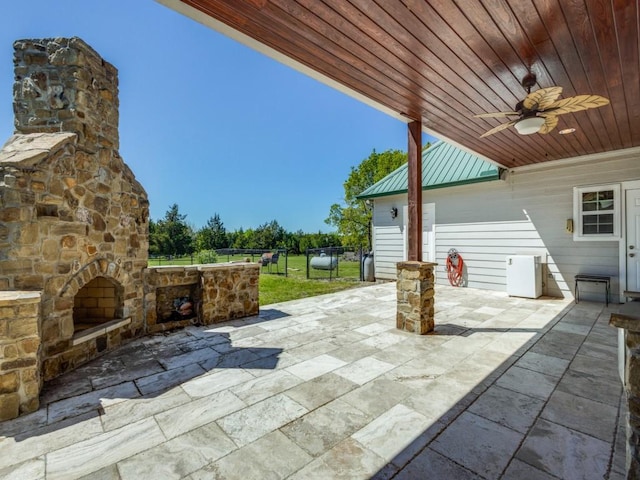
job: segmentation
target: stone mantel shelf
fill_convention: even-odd
[[[36,303],[40,301],[42,293],[38,291],[0,291],[0,307],[12,306],[13,305],[27,303]]]
[[[74,346],[88,341],[105,334],[117,328],[127,325],[131,323],[131,317],[123,319],[118,319],[98,325],[98,326],[81,331],[72,338],[72,345]]]

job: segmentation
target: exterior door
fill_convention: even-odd
[[[626,191],[626,241],[627,285],[627,290],[634,291],[640,291],[640,193],[640,189],[631,189]]]
[[[422,260],[425,262],[435,262],[435,234],[434,229],[435,225],[435,203],[429,203],[427,204],[423,204],[423,216],[422,225],[423,231],[422,244]],[[408,256],[408,207],[406,204],[403,208],[403,218],[405,223],[403,229],[403,260],[406,260]]]

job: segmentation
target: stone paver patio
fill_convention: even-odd
[[[607,326],[610,310],[597,303],[574,304],[564,299],[517,299],[498,292],[436,287],[436,334],[419,336],[395,330],[396,284],[388,283],[303,300],[267,306],[255,317],[211,327],[192,327],[166,335],[156,335],[140,339],[46,385],[38,412],[0,424],[0,478],[35,479],[299,479],[472,479],[624,478],[624,412],[617,366],[616,330]]]

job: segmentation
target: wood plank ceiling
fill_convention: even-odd
[[[639,8],[637,0],[262,0],[158,0],[173,8],[179,2],[213,18],[385,107],[412,120],[421,119],[427,132],[453,141],[506,167],[512,167],[640,146],[640,61]],[[597,94],[611,99],[609,106],[559,116],[559,126],[549,134],[518,135],[513,127],[485,138],[479,138],[482,133],[506,120],[473,118],[474,114],[511,110],[527,94],[520,82],[529,70],[537,75],[537,84],[532,90],[557,85],[563,88],[562,98],[580,94]],[[574,134],[560,135],[559,131],[569,127],[577,129]]]

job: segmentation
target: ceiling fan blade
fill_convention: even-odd
[[[493,134],[503,130],[517,123],[517,119],[509,122],[501,124],[486,132],[478,138],[482,138]]]
[[[562,87],[556,86],[540,89],[527,95],[527,96],[523,101],[523,106],[530,110],[544,110],[556,100],[562,92]]]
[[[549,111],[554,115],[575,112],[592,108],[596,108],[608,105],[610,103],[607,98],[597,95],[577,95],[579,96],[570,97],[553,102],[546,110]]]
[[[547,134],[556,128],[559,119],[556,115],[548,114],[549,115],[544,115],[545,121],[545,122],[542,126],[538,132],[539,133],[543,134]]]
[[[510,116],[517,116],[520,114],[517,112],[495,112],[493,113],[487,113],[474,115],[475,118],[502,118]]]

